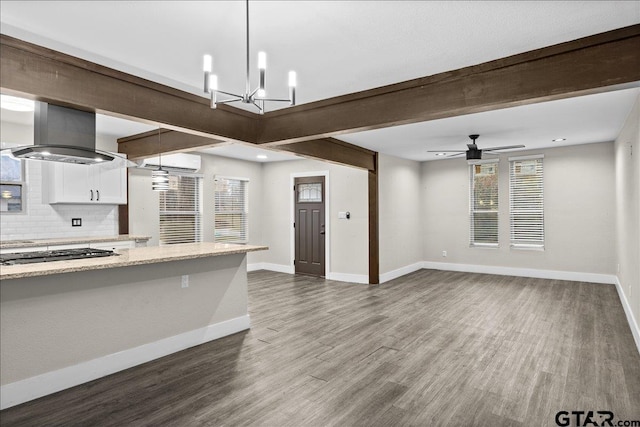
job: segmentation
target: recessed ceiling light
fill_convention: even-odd
[[[439,156],[444,156],[448,153],[437,153],[434,155]]]
[[[268,159],[268,156],[264,154],[260,154],[256,156],[257,158],[262,160],[267,159]]]
[[[34,111],[34,102],[30,100],[11,96],[7,95],[0,95],[0,104],[1,108],[13,111],[21,112],[25,112]]]
[[[556,142],[561,142],[566,140],[566,138],[556,138],[558,139],[554,139],[551,141]]]

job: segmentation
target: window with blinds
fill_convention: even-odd
[[[532,249],[544,249],[544,212],[543,177],[543,156],[534,156],[509,158],[510,164],[509,189],[510,193],[510,236],[511,246],[515,248]]]
[[[479,246],[498,247],[498,161],[477,161],[470,165],[470,246]]]
[[[195,175],[175,175],[169,174],[169,191],[159,192],[160,245],[202,242],[201,223],[201,176]]]
[[[216,242],[237,243],[247,243],[248,239],[248,180],[243,178],[215,177],[215,219],[214,223],[215,229],[214,238]]]

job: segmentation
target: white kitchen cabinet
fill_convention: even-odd
[[[43,162],[43,201],[50,204],[127,204],[127,189],[126,168],[122,167],[114,168],[112,164],[107,163],[92,165],[81,165],[69,163],[51,162]]]

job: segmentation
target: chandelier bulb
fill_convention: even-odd
[[[258,53],[258,68],[261,70],[265,70],[266,68],[266,53],[262,51]]]
[[[203,68],[204,72],[211,72],[212,70],[212,56],[207,54],[203,56]]]

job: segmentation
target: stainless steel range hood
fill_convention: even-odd
[[[13,156],[17,158],[42,160],[81,164],[93,164],[111,161],[116,157],[108,153],[95,149],[96,139],[96,115],[92,113],[41,102],[35,102],[34,129],[34,145],[18,147],[11,150]]]

